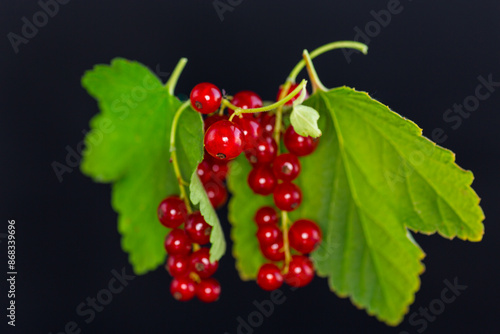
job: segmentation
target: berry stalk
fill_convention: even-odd
[[[290,93],[284,98],[270,105],[258,108],[247,109],[243,109],[239,108],[231,103],[227,99],[223,99],[222,103],[227,107],[235,111],[228,120],[231,121],[236,116],[246,113],[255,113],[269,111],[277,108],[283,105],[294,98],[301,90],[305,88],[307,84],[307,80],[303,79],[299,85]]]
[[[281,132],[282,122],[282,117],[283,105],[282,105],[277,108],[276,117],[276,119],[274,133],[274,138],[278,145],[278,155],[280,146],[279,145]],[[292,82],[287,80],[283,86],[283,88],[279,96],[279,100],[283,99],[286,95],[290,89]]]
[[[288,230],[288,226],[289,220],[287,211],[281,211],[281,219],[283,238],[284,249],[285,261],[284,266],[283,273],[285,276],[288,272],[291,259],[291,255],[289,241]]]

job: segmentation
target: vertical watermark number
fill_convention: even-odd
[[[15,220],[8,220],[7,241],[7,280],[8,284],[7,285],[8,289],[7,296],[8,297],[7,320],[8,325],[15,326],[16,316],[15,294],[16,292],[16,277],[17,273],[15,257],[16,256],[15,227]]]

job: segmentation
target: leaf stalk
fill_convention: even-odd
[[[183,180],[178,161],[175,144],[177,126],[179,121],[180,117],[185,109],[190,105],[190,101],[188,100],[181,105],[174,116],[170,136],[170,151],[171,157],[170,159],[173,165],[174,172],[176,176],[179,186],[180,194],[180,198],[184,200],[188,213],[191,214],[192,210],[191,205],[184,186],[188,184],[187,182]]]

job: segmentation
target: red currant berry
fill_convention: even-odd
[[[164,244],[166,252],[170,255],[188,255],[191,251],[191,244],[192,242],[184,230],[176,228],[170,231],[165,240]]]
[[[311,154],[316,148],[318,144],[319,139],[314,139],[310,136],[306,137],[301,136],[295,132],[292,126],[289,126],[286,131],[284,137],[284,143],[288,151],[293,154],[297,156],[305,156]]]
[[[296,209],[301,203],[302,199],[302,194],[300,188],[296,185],[292,183],[288,182],[283,182],[285,183],[278,184],[273,192],[273,196],[275,204],[280,210],[287,211],[292,211]]]
[[[255,217],[255,221],[259,226],[263,225],[272,224],[276,224],[278,221],[278,219],[276,211],[274,208],[267,206],[263,207],[261,207],[256,213]]]
[[[266,113],[261,113],[262,115],[260,118],[261,132],[263,136],[272,136],[275,126],[276,121],[276,117],[277,116]]]
[[[228,161],[212,157],[211,155],[206,152],[205,151],[204,160],[205,161],[206,161],[210,167],[209,166],[210,172],[212,177],[221,181],[224,181],[227,175],[228,171],[228,167],[227,165]]]
[[[209,163],[205,160],[204,160],[198,165],[197,170],[197,174],[199,177],[202,183],[204,184],[210,180],[211,176],[211,167]]]
[[[211,125],[219,121],[223,120],[227,120],[230,118],[226,115],[221,115],[215,114],[217,115],[208,116],[210,117],[205,118],[204,123],[204,131],[206,132]]]
[[[240,108],[245,109],[250,109],[259,108],[263,106],[263,104],[262,100],[259,95],[258,96],[255,92],[249,91],[240,91],[234,95],[232,100],[231,101],[232,104]],[[252,114],[248,114],[246,115],[250,115]]]
[[[259,164],[267,164],[272,162],[275,158],[277,154],[277,149],[278,151],[277,145],[275,141],[272,137],[259,137],[256,141],[254,147],[246,151],[245,154],[250,163],[254,165]]]
[[[299,175],[301,168],[300,163],[298,159],[295,155],[289,153],[285,153],[280,155],[276,157],[273,163],[273,171],[275,176],[279,179],[285,181],[291,181],[295,179]]]
[[[305,286],[311,282],[314,276],[314,267],[312,261],[306,256],[293,255],[289,266],[289,270],[285,277],[285,282],[289,285],[293,287],[301,287]]]
[[[179,301],[188,301],[194,298],[195,294],[195,285],[194,281],[187,277],[180,277],[178,278],[174,278],[171,283],[170,290],[171,293],[174,298]]]
[[[171,276],[176,278],[183,277],[187,276],[189,274],[190,270],[190,260],[188,256],[182,255],[170,255],[169,257],[168,255],[167,263],[166,267]]]
[[[210,126],[210,127],[205,134],[204,140],[205,148],[210,155],[221,160],[228,160],[236,158],[243,150],[244,142],[244,136],[242,131],[235,123],[224,120],[217,122]]]
[[[182,224],[185,220],[187,215],[187,210],[184,201],[177,196],[170,196],[165,199],[159,204],[158,211],[158,218],[162,225],[169,228],[175,228]]]
[[[189,215],[185,226],[185,230],[187,234],[193,242],[202,245],[206,244],[210,242],[210,237],[212,228],[205,220],[199,211],[196,212]]]
[[[301,91],[295,95],[291,100],[285,103],[286,106],[291,106],[296,99],[300,96],[301,92]],[[295,83],[293,83],[288,90],[287,94],[284,96],[286,96],[292,92],[293,90],[297,88],[299,84]],[[283,89],[283,85],[280,85],[276,100],[277,99],[278,101],[279,99]],[[309,96],[307,89],[306,91],[306,100]]]
[[[257,119],[253,118],[243,118],[235,117],[234,121],[240,128],[243,132],[245,145],[244,150],[252,149],[255,146],[260,135],[260,125]]]
[[[301,219],[292,224],[289,233],[290,246],[294,249],[303,254],[308,254],[314,250],[318,246],[321,241],[322,235],[320,227],[314,222],[310,220],[305,219]]]
[[[203,114],[209,114],[214,112],[220,107],[222,99],[222,95],[218,87],[210,83],[205,82],[196,85],[192,90],[190,95],[190,99],[192,107],[197,111]]]
[[[283,284],[283,277],[278,267],[274,264],[265,264],[260,267],[257,277],[257,283],[263,290],[270,291],[277,289]]]
[[[283,241],[280,237],[277,241],[269,245],[263,246],[260,247],[262,254],[268,259],[272,261],[279,261],[283,260],[285,256],[283,250]]]
[[[211,178],[208,182],[204,184],[204,187],[208,197],[213,207],[217,209],[221,207],[226,203],[228,195],[226,189],[224,185],[219,179]]]
[[[253,192],[257,194],[263,195],[267,195],[272,194],[276,186],[277,181],[273,173],[271,168],[267,165],[263,165],[261,166],[257,166],[252,169],[248,176],[248,183]]]
[[[221,181],[225,181],[228,171],[228,167],[226,161],[220,161],[215,163],[211,164],[211,167],[212,177]]]
[[[190,258],[191,264],[191,270],[199,275],[200,278],[208,278],[214,274],[218,267],[218,261],[211,263],[209,259],[209,248],[202,248],[197,251],[192,253]]]
[[[212,278],[207,278],[200,281],[196,287],[196,295],[198,299],[206,303],[216,302],[219,298],[221,291],[220,283],[216,279]]]
[[[275,225],[264,225],[259,227],[257,232],[256,235],[259,242],[262,247],[267,246],[272,244],[276,242],[278,242],[278,240],[282,238],[282,233],[280,229]]]

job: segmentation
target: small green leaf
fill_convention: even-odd
[[[482,221],[484,217],[477,196],[470,186],[473,179],[472,173],[464,170],[455,164],[453,153],[436,145],[421,135],[421,130],[412,122],[403,118],[364,93],[346,87],[342,87],[326,92],[317,92],[304,103],[321,113],[320,125],[323,134],[317,149],[311,156],[301,159],[302,173],[296,181],[303,191],[303,202],[297,210],[291,213],[293,220],[302,217],[312,219],[318,222],[323,232],[323,244],[312,256],[319,275],[327,277],[332,290],[342,297],[350,297],[353,303],[390,325],[395,325],[401,322],[420,285],[419,275],[425,269],[420,260],[425,256],[406,228],[425,233],[438,233],[449,238],[456,236],[465,240],[480,241],[483,233]]]
[[[251,169],[250,165],[243,155],[231,162],[228,178],[228,187],[232,194],[228,209],[228,218],[232,226],[231,233],[231,238],[233,242],[232,254],[236,260],[236,267],[242,280],[246,280],[255,279],[260,266],[268,261],[263,256],[260,250],[258,241],[256,237],[257,226],[254,220],[255,213],[260,207],[273,204],[272,196],[262,196],[254,194],[248,186],[247,179],[249,173]]]
[[[192,175],[190,185],[190,198],[193,204],[197,205],[199,204],[200,211],[207,223],[213,227],[211,232],[210,241],[212,244],[210,251],[210,261],[212,262],[221,258],[225,252],[226,248],[226,245],[222,228],[220,222],[216,213],[197,174],[196,170]]]
[[[302,136],[310,136],[314,138],[320,137],[322,133],[318,126],[318,120],[320,116],[318,112],[314,109],[308,106],[302,105],[294,106],[292,112],[290,116],[290,120],[295,132]]]
[[[122,236],[122,248],[129,253],[129,259],[136,273],[141,274],[154,269],[165,261],[164,238],[169,231],[158,222],[156,210],[159,202],[168,195],[179,194],[179,186],[170,159],[169,140],[173,118],[181,103],[177,98],[171,95],[156,76],[144,66],[136,62],[118,58],[112,61],[111,65],[98,65],[92,70],[85,73],[81,83],[98,102],[101,112],[91,119],[91,130],[85,138],[86,148],[84,152],[81,167],[82,172],[98,182],[112,183],[112,206],[118,214],[118,229]],[[176,150],[182,177],[186,180],[190,179],[203,156],[203,122],[200,114],[189,108],[181,114],[176,137]],[[214,245],[220,248],[221,241],[214,240]],[[211,217],[209,221],[215,225],[215,220]],[[204,214],[210,215],[205,207]]]

